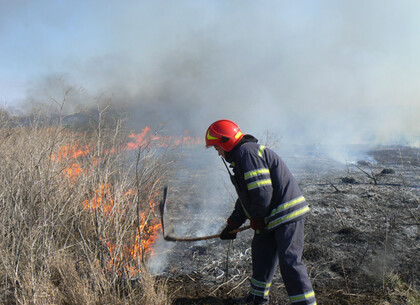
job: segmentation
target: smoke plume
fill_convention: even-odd
[[[40,43],[32,41],[37,63],[29,66],[33,69],[25,86],[25,97],[21,99],[20,108],[26,109],[28,103],[46,102],[51,96],[59,100],[62,93],[63,84],[75,87],[77,93],[68,98],[66,105],[69,112],[90,108],[102,103],[111,103],[114,107],[130,114],[131,127],[139,129],[157,122],[165,122],[166,129],[174,133],[189,129],[196,135],[202,135],[210,123],[223,117],[236,121],[246,133],[257,134],[267,130],[278,135],[283,144],[291,148],[300,145],[326,145],[331,148],[353,143],[418,145],[420,132],[418,91],[419,83],[418,72],[420,67],[419,22],[420,5],[415,1],[354,1],[348,2],[326,1],[314,2],[266,1],[262,3],[251,1],[179,1],[127,2],[122,5],[104,5],[96,0],[88,6],[76,1],[70,10],[44,0],[44,6],[27,2],[23,8],[5,4],[5,27],[17,16],[27,16],[33,8],[34,17],[41,25],[21,30],[38,36]],[[78,36],[70,30],[69,26],[76,26]],[[52,43],[62,35],[59,46]],[[32,21],[26,19],[25,24],[30,27]],[[76,14],[83,16],[76,22]]]

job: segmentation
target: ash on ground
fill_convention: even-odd
[[[305,245],[303,257],[314,286],[319,304],[376,304],[385,298],[383,294],[390,294],[390,304],[411,304],[417,300],[420,281],[420,237],[419,233],[420,215],[420,149],[407,147],[371,147],[366,154],[360,154],[360,148],[352,147],[355,159],[340,163],[313,149],[311,153],[291,154],[280,154],[296,177],[312,211],[305,221]],[[169,279],[175,304],[229,304],[233,298],[247,293],[251,274],[251,249],[252,229],[238,234],[238,238],[232,242],[215,239],[198,242],[159,242],[153,270]],[[171,183],[164,225],[172,226],[170,234],[179,237],[196,237],[220,233],[232,209],[236,197],[223,163],[214,157],[215,151],[195,155],[191,152],[180,166],[180,172]],[[277,272],[270,292],[271,304],[288,303],[288,298],[279,272]]]

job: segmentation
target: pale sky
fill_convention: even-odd
[[[67,103],[69,110],[74,111],[81,107],[93,106],[102,98],[110,100],[116,105],[123,105],[145,125],[151,117],[172,122],[180,128],[203,130],[213,121],[220,118],[229,118],[238,122],[244,129],[257,132],[266,129],[299,136],[300,141],[365,141],[386,142],[401,139],[418,139],[420,132],[420,2],[404,0],[256,1],[243,0],[105,1],[0,0],[0,102],[5,106],[14,109],[24,108],[28,101],[46,101],[50,96],[59,100],[63,84],[79,88],[77,95]]]

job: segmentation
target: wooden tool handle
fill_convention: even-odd
[[[181,238],[168,236],[164,236],[164,239],[168,241],[172,241],[177,242],[181,241],[182,242],[189,242],[207,240],[217,238],[221,237],[220,236],[220,234],[216,234],[214,235],[206,236],[202,237],[190,238]],[[249,225],[231,231],[230,234],[232,234],[247,230],[248,229],[252,227]]]

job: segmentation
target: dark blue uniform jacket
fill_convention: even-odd
[[[258,144],[256,139],[250,135],[246,135],[234,149],[226,154],[226,160],[228,161],[233,172],[231,179],[236,189],[238,196],[234,210],[229,218],[232,221],[239,224],[243,224],[247,218],[264,218],[265,230],[272,230],[281,225],[302,218],[305,214],[309,212],[309,208],[294,177],[280,157],[276,153],[262,145]]]

